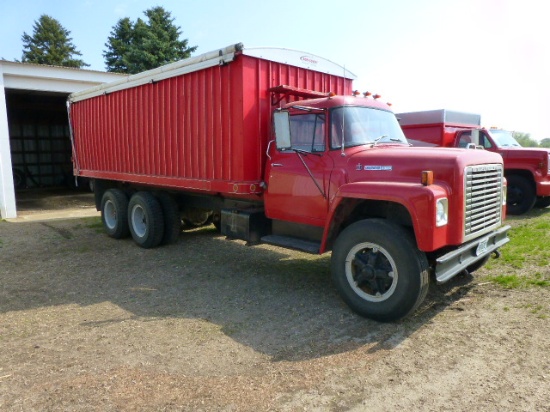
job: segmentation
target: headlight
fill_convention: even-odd
[[[440,227],[446,225],[448,222],[448,199],[446,198],[442,198],[437,200],[436,205],[436,227]]]

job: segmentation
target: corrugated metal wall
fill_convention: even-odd
[[[340,94],[351,93],[351,80],[240,54],[232,63],[213,67],[160,81],[72,103],[71,114],[76,152],[81,176],[115,178],[129,181],[197,188],[205,190],[233,192],[232,184],[236,182],[259,182],[262,177],[271,119],[271,98],[268,88],[282,84]],[[196,185],[190,181],[207,181],[214,184]]]

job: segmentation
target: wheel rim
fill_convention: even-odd
[[[139,205],[135,205],[132,209],[131,213],[131,217],[132,227],[134,232],[138,237],[142,237],[146,234],[147,228],[147,221],[145,212],[143,208]]]
[[[383,301],[387,299],[394,293],[398,280],[398,274],[396,265],[390,254],[383,248],[378,245],[367,242],[357,245],[349,251],[345,263],[345,269],[347,281],[356,294],[363,299],[368,301],[377,302]]]
[[[115,229],[117,224],[118,219],[117,216],[117,210],[115,204],[110,200],[109,200],[105,203],[104,208],[104,218],[106,226],[110,229]]]

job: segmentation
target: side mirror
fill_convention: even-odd
[[[290,129],[289,111],[276,111],[273,116],[274,116],[273,120],[275,132],[276,144],[277,149],[282,150],[287,150],[291,148]]]

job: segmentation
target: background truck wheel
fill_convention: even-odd
[[[535,203],[536,199],[536,193],[533,184],[526,178],[522,176],[511,175],[506,177],[508,185],[507,188],[507,212],[511,215],[521,215],[531,210]]]
[[[101,206],[101,217],[104,228],[109,236],[116,239],[120,239],[129,236],[128,215],[128,197],[121,189],[109,189],[102,195]]]
[[[152,248],[158,246],[163,238],[164,230],[164,222],[161,205],[155,196],[148,192],[136,192],[131,198],[128,207],[128,219],[130,230],[132,237],[137,244],[144,248]]]
[[[182,230],[181,219],[178,205],[174,198],[167,193],[161,192],[157,196],[161,206],[164,220],[164,233],[161,242],[162,245],[166,245],[174,243],[177,241]]]
[[[535,206],[539,208],[545,208],[549,206],[550,206],[550,196],[545,196],[547,197],[538,197],[535,203]]]
[[[473,273],[485,265],[489,260],[491,255],[489,254],[480,260],[474,263],[466,268],[468,272],[468,273],[472,274]]]
[[[379,321],[393,321],[404,317],[413,312],[423,301],[427,293],[429,285],[428,264],[425,254],[419,252],[412,236],[399,226],[380,219],[358,221],[345,229],[338,238],[333,249],[331,263],[333,281],[344,301],[359,315]]]

